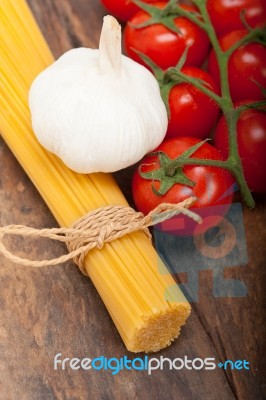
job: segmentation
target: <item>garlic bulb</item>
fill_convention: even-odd
[[[69,168],[79,173],[106,172],[113,172],[133,164],[140,160],[145,154],[158,146],[164,138],[167,127],[167,113],[163,102],[161,98],[158,84],[153,75],[144,67],[125,56],[121,55],[121,28],[117,21],[111,16],[105,16],[98,49],[79,48],[68,51],[38,76],[34,81],[30,89],[29,100],[33,129],[39,141],[47,150],[58,155]]]

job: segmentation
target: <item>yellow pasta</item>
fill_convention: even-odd
[[[32,132],[27,99],[29,88],[36,75],[53,62],[53,57],[24,0],[0,0],[0,52],[1,56],[0,107],[0,128],[2,136],[41,194],[53,214],[61,226],[69,226],[77,219],[91,210],[106,205],[127,205],[126,200],[111,175],[99,173],[88,175],[77,174],[71,171],[55,156],[47,152],[40,146]],[[173,339],[178,336],[180,328],[184,323],[190,312],[190,306],[177,286],[174,280],[159,259],[149,240],[143,232],[137,232],[105,245],[101,250],[95,249],[88,254],[85,261],[85,267],[107,308],[128,350],[135,352],[142,351],[156,351],[170,344]],[[165,298],[165,292],[168,286],[173,286],[172,295],[173,301],[169,302]]]

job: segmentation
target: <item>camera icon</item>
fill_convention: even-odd
[[[189,301],[194,302],[198,301],[199,283],[199,272],[205,270],[211,270],[213,274],[213,293],[214,297],[245,297],[247,294],[247,286],[239,279],[224,279],[224,270],[228,267],[244,266],[248,263],[248,259],[242,208],[241,204],[236,203],[229,205],[222,205],[203,208],[193,210],[202,216],[203,224],[201,225],[196,224],[187,217],[183,215],[179,215],[169,220],[154,226],[154,236],[155,246],[159,255],[168,267],[170,273],[175,274],[185,273],[188,281],[179,285],[180,288],[187,297]],[[169,287],[166,291],[165,296],[167,300],[173,301],[173,288]],[[159,262],[159,271],[165,274],[165,270],[161,268]]]

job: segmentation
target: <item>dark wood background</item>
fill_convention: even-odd
[[[102,355],[108,357],[136,356],[126,350],[101,300],[89,279],[84,278],[72,263],[61,266],[39,270],[25,269],[11,264],[0,256],[0,400],[43,400],[62,399],[67,400],[104,399],[150,399],[229,400],[233,399],[258,400],[263,399],[266,389],[263,379],[266,336],[264,314],[266,300],[265,291],[265,218],[266,210],[265,199],[258,197],[255,210],[243,210],[249,259],[248,265],[226,269],[225,276],[242,280],[248,288],[248,295],[244,298],[215,298],[212,294],[212,272],[206,271],[200,272],[200,301],[193,305],[193,311],[179,339],[170,347],[156,354],[173,359],[177,357],[215,357],[218,361],[244,359],[250,361],[250,370],[234,371],[219,369],[212,371],[155,371],[152,376],[140,371],[123,371],[114,376],[108,371],[54,371],[53,366],[54,355],[61,352],[64,357],[96,357]],[[105,12],[98,0],[28,0],[31,8],[55,56],[73,47],[82,46],[97,47],[101,24]],[[2,140],[0,138],[0,225],[13,223],[52,228],[56,223],[43,201]],[[56,255],[63,250],[60,244],[51,246],[48,242],[41,246],[14,238],[9,244],[13,250],[21,248],[31,257]],[[116,174],[119,184],[130,201],[130,185],[131,169]]]

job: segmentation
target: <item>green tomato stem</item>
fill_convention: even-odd
[[[214,167],[223,168],[229,171],[235,179],[238,185],[243,199],[245,203],[248,207],[253,208],[255,205],[253,198],[250,192],[243,174],[243,168],[242,170],[241,160],[236,159],[234,156],[224,161],[220,160],[201,159],[195,158],[187,158],[179,162],[178,160],[173,160],[169,164],[165,170],[165,175],[171,177],[172,177],[177,169],[182,168],[186,165],[191,165],[210,166]]]
[[[165,173],[167,176],[171,176],[175,173],[174,172],[175,169],[185,165],[192,165],[211,166],[230,169],[229,168],[228,164],[227,166],[227,161],[213,160],[207,159],[189,158],[185,160],[179,163],[179,162],[175,160],[174,159],[172,163],[169,163],[168,167]]]
[[[220,106],[224,112],[224,105],[227,111],[230,107],[230,110],[233,106],[230,94],[228,78],[228,57],[222,50],[215,31],[209,16],[206,5],[206,0],[191,0],[196,4],[200,11],[203,18],[204,23],[206,27],[206,31],[208,35],[216,56],[219,67],[220,72],[221,90],[221,102]]]
[[[191,0],[198,7],[203,19],[204,26],[209,38],[215,53],[219,67],[220,72],[221,92],[221,97],[217,98],[216,100],[222,110],[226,120],[228,131],[229,153],[228,159],[224,163],[222,167],[228,169],[235,178],[240,190],[240,192],[244,201],[248,207],[254,207],[255,204],[245,179],[243,172],[242,163],[238,152],[237,133],[237,123],[240,113],[234,107],[230,92],[228,76],[228,66],[229,58],[234,50],[244,43],[255,37],[259,32],[250,31],[245,40],[244,38],[239,41],[228,51],[224,52],[221,48],[220,44],[208,13],[206,0]],[[214,99],[213,94],[210,97]],[[206,94],[206,87],[205,89],[204,88]]]
[[[261,33],[261,29],[257,28],[254,28],[246,35],[240,39],[229,48],[225,53],[228,58],[229,58],[234,51],[241,46],[248,43],[253,40],[257,38],[260,34]],[[260,43],[261,41],[259,40],[258,42]],[[266,44],[264,43],[263,43],[264,45]]]
[[[176,80],[176,81],[180,80],[180,82],[186,82],[191,84],[196,87],[205,94],[211,98],[222,108],[223,100],[220,96],[216,94],[211,90],[203,84],[200,81],[200,80],[189,76],[183,73],[178,69],[174,67],[170,67],[165,74],[165,79],[167,80],[168,76],[171,80]]]
[[[199,27],[204,30],[207,31],[207,27],[205,23],[201,20],[198,18],[197,14],[193,14],[193,13],[180,7],[179,5],[175,5],[175,7],[173,7],[173,12],[176,13],[176,14],[187,18],[193,22]],[[196,3],[195,0],[194,3]],[[175,2],[176,4],[176,1]]]

